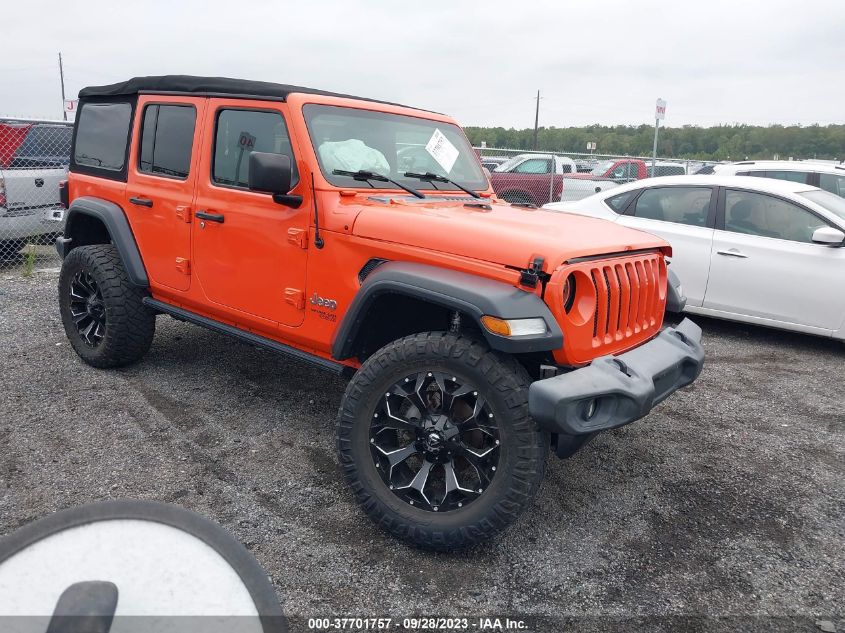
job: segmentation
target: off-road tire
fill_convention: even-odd
[[[548,434],[539,430],[529,414],[527,397],[530,380],[524,368],[513,358],[492,351],[483,343],[469,337],[439,332],[427,332],[406,337],[385,346],[366,361],[349,383],[341,403],[336,430],[339,459],[345,478],[361,507],[377,525],[397,537],[420,547],[441,550],[456,549],[485,541],[511,524],[531,502],[544,475],[550,442]],[[368,437],[374,408],[391,384],[414,371],[438,371],[456,374],[471,382],[486,398],[496,415],[501,441],[498,468],[487,490],[465,508],[444,512],[432,512],[409,505],[390,490],[381,477],[371,455]]]
[[[139,360],[150,348],[155,333],[155,313],[142,303],[146,291],[132,284],[129,280],[117,250],[113,245],[91,245],[74,248],[64,259],[58,284],[60,313],[67,337],[75,351],[87,364],[99,368],[109,368],[123,366]],[[75,276],[80,272],[89,274],[96,283],[102,297],[105,317],[105,333],[98,345],[92,346],[85,342],[71,315],[70,285]]]

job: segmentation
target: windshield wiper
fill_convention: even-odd
[[[371,181],[386,182],[393,184],[418,198],[423,199],[426,197],[424,194],[384,175],[369,171],[363,170],[353,171],[336,169],[331,172],[335,175],[341,175],[351,177],[355,180],[367,182]]]
[[[482,197],[475,192],[446,177],[429,172],[424,173],[406,172],[404,174],[405,177],[421,179],[423,181],[431,181],[451,184],[461,190],[467,193],[476,199],[480,199]]]

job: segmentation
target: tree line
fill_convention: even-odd
[[[790,158],[812,158],[845,160],[845,125],[807,126],[782,126],[724,125],[713,127],[686,126],[661,128],[658,143],[658,155],[664,157],[715,160],[771,159],[776,155],[783,160]],[[586,153],[587,142],[597,142],[596,154],[649,156],[652,152],[654,128],[648,125],[632,126],[610,126],[593,125],[581,127],[541,127],[538,131],[537,149],[541,151],[571,152]],[[480,146],[482,141],[489,147],[529,150],[533,148],[534,129],[528,128],[519,130],[499,127],[466,127],[467,136],[474,146]]]

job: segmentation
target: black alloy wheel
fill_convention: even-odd
[[[106,332],[106,314],[102,294],[94,278],[87,271],[79,271],[72,278],[69,287],[69,303],[71,317],[82,340],[91,347],[97,347],[102,341]]]
[[[475,386],[451,374],[423,371],[410,374],[394,384],[379,400],[372,417],[370,428],[371,453],[383,481],[400,499],[423,510],[442,512],[462,508],[476,501],[493,480],[498,464],[500,437],[494,414],[485,399]]]

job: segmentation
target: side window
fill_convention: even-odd
[[[649,219],[664,221],[693,226],[707,226],[712,189],[708,187],[659,187],[646,190],[638,199],[633,212],[633,216]]]
[[[72,126],[35,124],[31,126],[22,126],[18,129],[28,129],[21,141],[4,143],[0,135],[0,144],[6,145],[5,149],[12,154],[11,160],[0,160],[0,165],[5,164],[11,169],[55,168],[69,165],[72,131]]]
[[[76,165],[110,171],[124,171],[132,108],[131,103],[84,103],[80,111],[77,126],[74,153],[74,161]]]
[[[282,154],[290,156],[292,168],[292,186],[298,182],[298,174],[287,128],[281,113],[265,111],[230,109],[223,109],[218,113],[216,127],[212,173],[213,181],[219,184],[246,188],[248,183],[249,154],[254,151]]]
[[[547,159],[534,159],[528,159],[516,166],[513,171],[514,173],[535,174],[551,174],[551,160]]]
[[[639,190],[635,190],[623,193],[606,199],[606,203],[611,209],[617,213],[622,213],[630,202],[639,192]]]
[[[833,174],[820,173],[820,188],[835,194],[841,197],[845,198],[845,176],[841,176]]]
[[[826,225],[824,221],[808,211],[787,201],[767,195],[753,192],[727,190],[725,202],[725,230],[733,232],[800,242],[812,243],[812,235],[815,230]]]
[[[616,166],[610,176],[615,179],[622,179],[628,177],[628,172],[630,163],[627,162]]]
[[[139,171],[185,179],[189,173],[196,116],[196,112],[193,106],[170,105],[162,105],[152,104],[145,108],[140,142],[139,163]]]
[[[806,184],[808,182],[809,172],[789,171],[782,170],[784,171],[769,171],[765,172],[768,178],[797,182]]]

